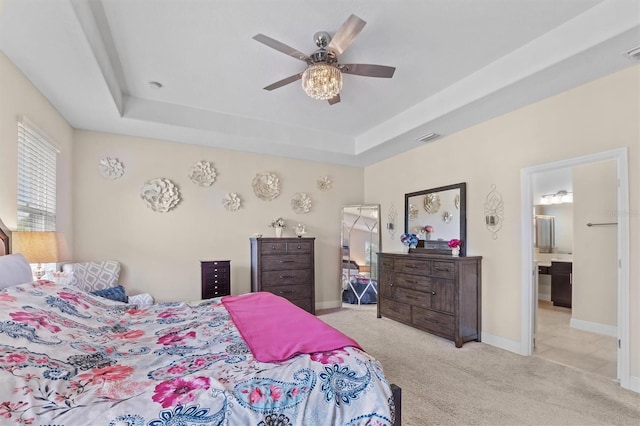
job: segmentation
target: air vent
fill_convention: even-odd
[[[636,61],[640,61],[640,46],[638,46],[626,52],[625,53],[629,59]]]
[[[432,132],[422,136],[417,139],[418,142],[427,142],[435,139],[441,136],[441,135]]]

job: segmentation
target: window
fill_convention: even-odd
[[[56,163],[58,151],[48,139],[46,135],[24,117],[20,117],[18,124],[18,186],[17,190],[18,220],[18,231],[55,231],[56,217]]]

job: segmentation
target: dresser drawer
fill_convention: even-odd
[[[396,272],[415,273],[428,274],[430,265],[429,261],[425,261],[416,259],[402,258],[396,258],[395,261],[395,265],[394,269]]]
[[[288,300],[292,303],[302,309],[308,312],[313,313],[314,311],[310,299],[295,299],[291,300]]]
[[[454,334],[455,330],[455,323],[454,316],[445,314],[414,306],[412,308],[412,316],[411,321],[414,325],[440,335],[451,338]]]
[[[431,275],[436,277],[449,278],[455,278],[455,265],[453,262],[443,261],[435,261],[435,259],[432,263]]]
[[[301,270],[290,270],[268,271],[264,271],[262,274],[262,283],[263,287],[275,285],[298,284],[311,284],[311,269],[303,269]]]
[[[264,255],[269,254],[287,254],[287,243],[283,241],[284,242],[266,242],[260,245],[260,253]]]
[[[299,299],[310,299],[311,295],[311,287],[308,285],[269,285],[263,284],[263,291],[267,291],[290,300]]]
[[[290,255],[281,255],[279,256],[262,256],[261,271],[280,270],[303,269],[311,269],[311,260],[310,256]]]
[[[431,299],[431,293],[418,291],[413,290],[399,287],[396,287],[394,297],[397,301],[413,305],[424,305],[429,306]]]
[[[205,284],[203,298],[210,298],[228,295],[230,294],[230,286],[228,282],[223,284]]]
[[[406,323],[410,323],[411,319],[411,306],[403,303],[401,303],[382,297],[380,300],[380,311],[381,315]]]
[[[388,270],[393,270],[394,268],[394,260],[392,257],[386,256],[381,256],[380,264],[383,269]]]
[[[297,242],[287,242],[287,254],[307,254],[311,253],[311,243],[307,241],[301,241]]]
[[[419,291],[431,291],[431,278],[421,275],[414,275],[403,273],[395,273],[395,280],[394,285]]]

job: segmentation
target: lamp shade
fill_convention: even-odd
[[[29,263],[54,263],[64,260],[61,248],[63,241],[57,232],[49,231],[16,231],[12,233],[12,251],[15,253],[20,253],[26,258]]]

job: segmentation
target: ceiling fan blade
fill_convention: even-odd
[[[327,50],[332,51],[338,56],[342,54],[358,35],[366,24],[366,22],[357,16],[352,14],[338,29],[327,47]]]
[[[258,34],[253,37],[253,39],[262,43],[272,48],[295,58],[303,61],[309,63],[311,62],[311,59],[305,54],[285,44],[267,36],[262,34]]]
[[[396,68],[389,66],[366,64],[341,64],[339,68],[343,73],[363,76],[383,78],[391,78],[394,74]]]
[[[328,99],[328,103],[331,105],[333,105],[341,101],[339,93],[332,98]]]
[[[268,90],[270,91],[286,85],[301,79],[303,73],[299,73],[297,74],[296,74],[276,82],[268,86],[264,87],[264,90]]]

